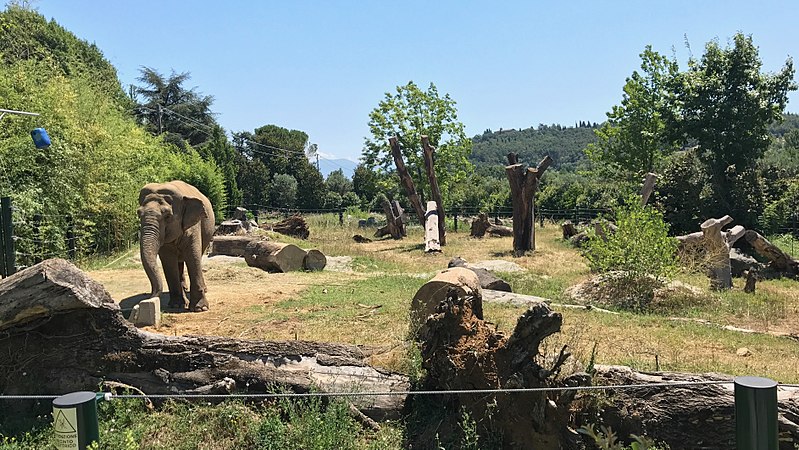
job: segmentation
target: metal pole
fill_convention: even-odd
[[[97,394],[93,392],[82,391],[63,395],[53,400],[53,422],[55,441],[55,445],[58,450],[84,450],[94,442],[99,442],[99,427],[97,411]]]
[[[0,200],[0,214],[2,214],[3,238],[4,244],[3,244],[5,267],[4,275],[7,276],[13,275],[16,271],[15,260],[15,252],[13,236],[12,207],[11,197],[3,197]]]
[[[735,417],[736,423],[736,441],[738,450],[778,450],[778,435],[777,382],[767,378],[743,376],[734,378]]]

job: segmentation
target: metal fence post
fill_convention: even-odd
[[[741,376],[734,379],[735,414],[737,450],[778,450],[778,434],[777,383],[771,379],[758,377]]]
[[[55,441],[55,445],[58,450],[84,450],[94,442],[99,442],[99,427],[97,411],[97,394],[93,392],[82,391],[63,395],[53,400],[53,422]]]
[[[2,215],[3,239],[3,244],[4,276],[8,276],[12,275],[16,272],[15,259],[15,253],[13,235],[12,201],[10,197],[3,197],[0,200],[0,215]]]

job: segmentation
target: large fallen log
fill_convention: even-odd
[[[83,390],[95,391],[103,382],[122,383],[149,394],[234,393],[262,393],[285,389],[293,392],[326,391],[404,391],[408,389],[407,379],[400,375],[375,369],[365,363],[366,354],[358,346],[300,341],[276,342],[239,340],[220,337],[185,336],[174,337],[140,331],[127,322],[105,289],[66,260],[48,260],[0,281],[0,388],[4,395],[56,395]],[[372,418],[397,417],[404,401],[404,396],[368,396],[359,400],[356,405]],[[0,420],[20,414],[41,414],[51,410],[49,401],[0,401]]]
[[[513,235],[513,231],[511,228],[501,225],[495,224],[491,224],[486,213],[480,213],[478,217],[472,221],[470,236],[481,238],[488,234],[491,236],[508,237]]]
[[[410,323],[412,328],[419,328],[435,310],[438,305],[445,300],[449,291],[455,292],[459,295],[472,297],[472,308],[475,315],[481,320],[483,316],[480,283],[476,274],[468,269],[460,267],[453,267],[440,272],[418,290],[414,296],[411,304]]]
[[[322,270],[326,267],[327,259],[325,255],[320,251],[315,249],[311,249],[306,252],[306,255],[303,260],[303,269],[313,271],[318,271]]]
[[[244,255],[245,261],[250,267],[257,267],[270,272],[287,272],[300,270],[304,267],[304,263],[307,253],[296,245],[279,243],[267,241],[252,241],[246,246]]]
[[[472,271],[477,275],[481,288],[499,291],[511,292],[512,290],[510,285],[504,280],[498,277],[492,272],[483,268],[470,266],[465,260],[459,257],[454,257],[448,264],[448,268],[457,267],[462,267]]]
[[[260,240],[266,240],[266,238],[255,238],[251,236],[214,236],[210,250],[210,256],[222,255],[240,257],[244,256],[247,245],[252,242]]]
[[[672,387],[650,387],[608,390],[601,411],[602,422],[611,428],[617,436],[645,435],[660,443],[668,444],[671,448],[710,449],[727,449],[736,448],[735,435],[734,394],[731,376],[719,374],[697,374],[668,372],[648,373],[632,371],[629,367],[597,365],[593,384],[621,385],[628,384],[672,383],[719,381],[729,381],[729,384],[713,384]],[[780,387],[778,392],[779,414],[780,449],[794,450],[794,442],[799,442],[799,389]]]
[[[760,234],[752,230],[745,231],[745,239],[755,250],[759,254],[769,260],[769,268],[783,273],[791,277],[797,277],[799,274],[799,260],[795,259],[770,242]]]

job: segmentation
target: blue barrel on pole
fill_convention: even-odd
[[[31,133],[34,143],[37,149],[43,149],[49,147],[51,143],[49,136],[44,128],[35,128]]]

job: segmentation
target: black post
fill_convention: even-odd
[[[74,220],[71,215],[67,215],[66,220],[67,227],[66,232],[66,247],[68,251],[68,258],[73,261],[76,259],[76,250],[77,246],[76,242],[74,224]]]
[[[738,450],[778,450],[778,433],[777,382],[766,378],[742,376],[734,379],[735,416],[736,424],[736,441]]]
[[[16,272],[15,255],[15,251],[13,237],[12,206],[11,197],[3,197],[0,201],[0,213],[2,216],[3,238],[3,244],[4,276],[8,276],[12,275]]]
[[[34,239],[33,260],[34,264],[38,264],[42,261],[44,253],[44,241],[41,234],[41,228],[42,216],[39,214],[35,214],[33,217],[33,233]]]
[[[53,400],[53,421],[55,445],[57,449],[69,449],[84,450],[94,442],[99,443],[99,428],[97,410],[97,393],[84,391],[63,395]]]
[[[457,232],[458,230],[458,214],[459,213],[455,212],[453,217],[454,219],[454,232]]]
[[[339,220],[339,225],[343,227],[344,223],[343,214],[343,210],[341,207],[338,212]]]

